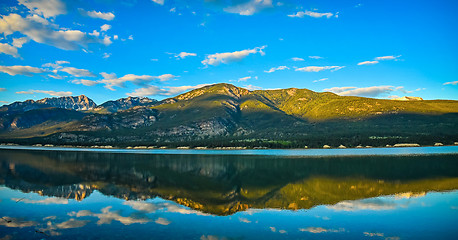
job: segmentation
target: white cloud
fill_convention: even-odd
[[[38,90],[30,90],[28,91],[20,91],[15,93],[18,94],[29,94],[40,93],[47,94],[53,96],[61,97],[64,96],[68,96],[72,95],[72,92],[68,91],[66,92],[62,91],[58,92],[54,91]]]
[[[16,58],[18,58],[21,56],[18,54],[18,50],[17,48],[6,43],[0,43],[0,53],[4,53],[5,54],[10,55]]]
[[[54,197],[52,198],[48,198],[40,200],[22,199],[12,198],[13,201],[19,201],[19,200],[24,203],[35,204],[42,204],[46,205],[51,204],[68,204],[68,199],[62,198],[58,198]]]
[[[259,53],[262,55],[266,55],[263,51],[263,49],[267,46],[263,46],[261,47],[257,47],[252,49],[248,49],[239,51],[232,52],[218,53],[207,55],[205,60],[202,61],[202,65],[203,64],[207,66],[209,65],[216,66],[222,63],[226,64],[239,61],[246,57],[250,54],[254,54]]]
[[[24,18],[17,14],[11,14],[6,16],[1,16],[0,21],[0,33],[2,33],[6,36],[10,35],[16,32],[19,32],[35,42],[49,45],[66,50],[78,50],[82,48],[87,48],[89,44],[104,44],[103,39],[100,39],[93,35],[77,30],[65,29],[60,28],[55,24],[50,23],[46,20],[35,15]]]
[[[341,69],[345,67],[343,66],[307,66],[309,67],[297,68],[296,67],[295,71],[310,72],[318,72],[326,70],[336,71]]]
[[[131,35],[127,38],[130,40],[134,40],[133,35]]]
[[[14,65],[16,66],[0,66],[0,72],[3,72],[13,76],[18,75],[22,75],[31,76],[35,73],[42,73],[46,70],[38,68],[29,66]]]
[[[299,228],[299,231],[304,232],[308,232],[317,234],[318,233],[330,233],[345,232],[345,230],[344,228],[334,229],[328,229],[320,227],[310,227],[306,228]]]
[[[105,78],[96,82],[105,84],[105,88],[115,91],[114,86],[124,88],[126,87],[126,82],[131,82],[137,85],[143,85],[149,82],[156,77],[152,76],[146,75],[139,75],[129,74],[125,75],[122,77],[118,78],[115,73],[109,74],[104,72],[100,74]]]
[[[164,74],[162,75],[154,77],[156,78],[162,82],[170,80],[174,78],[178,77],[180,76],[176,76],[171,74]]]
[[[109,21],[113,20],[115,17],[115,15],[111,12],[105,12],[107,13],[102,12],[98,12],[94,10],[95,11],[86,11],[82,9],[78,9],[81,14],[87,16],[91,17],[92,18],[97,18]]]
[[[293,57],[292,60],[295,61],[305,61],[303,58]]]
[[[14,218],[6,216],[4,216],[3,218],[2,216],[2,221],[0,221],[0,226],[3,226],[17,228],[30,227],[38,225],[38,223],[34,221],[24,221],[24,219]]]
[[[192,53],[182,52],[180,53],[175,55],[176,58],[180,58],[183,59],[189,56],[197,56],[197,55],[196,53]]]
[[[328,80],[328,78],[324,78],[316,80],[313,81],[314,83]]]
[[[251,91],[258,90],[262,90],[263,88],[258,86],[250,85],[246,85],[243,87]]]
[[[319,56],[309,56],[309,58],[314,59],[323,59],[323,57]]]
[[[355,87],[335,87],[327,89],[324,89],[324,91],[334,92],[335,93],[342,96],[358,96],[375,97],[384,94],[388,94],[396,90],[393,86],[374,86],[370,87],[359,88]]]
[[[113,54],[109,53],[104,53],[102,58],[106,59],[107,58],[108,58]]]
[[[336,204],[331,206],[327,206],[327,208],[332,209],[338,211],[351,211],[370,210],[374,211],[389,210],[395,209],[397,206],[394,202],[384,201],[380,199],[362,199],[364,200],[346,201],[340,202]]]
[[[288,15],[288,17],[294,17],[303,18],[305,16],[309,16],[315,18],[319,18],[323,17],[330,18],[335,15],[332,13],[322,13],[310,11],[300,11],[295,14]],[[334,16],[337,17],[337,14]]]
[[[446,82],[442,85],[457,85],[458,83],[458,81],[454,81],[450,82]]]
[[[280,66],[278,67],[274,67],[267,71],[265,71],[263,72],[270,73],[280,70],[285,70],[290,68],[286,66]]]
[[[163,5],[164,4],[164,0],[151,0],[154,2],[160,5]]]
[[[111,30],[111,25],[107,24],[105,24],[100,27],[100,28],[102,32],[105,32],[109,30],[110,28]]]
[[[238,79],[238,82],[243,82],[248,80],[252,78],[251,76],[246,76],[248,77],[243,77]]]
[[[32,13],[40,15],[46,17],[44,18],[54,17],[58,15],[65,14],[67,13],[66,6],[62,1],[58,0],[18,0],[19,4],[23,5],[29,9]]]
[[[167,96],[176,95],[183,92],[194,89],[203,87],[208,85],[210,84],[198,84],[200,85],[190,86],[169,87],[160,88],[157,86],[152,85],[142,88],[137,89],[133,92],[131,93],[127,93],[128,96],[136,96],[140,97],[158,95]]]
[[[75,77],[95,77],[96,75],[88,70],[84,69],[80,69],[72,67],[63,67],[65,68],[60,68],[59,71],[67,73]]]
[[[364,62],[360,62],[356,65],[373,65],[379,63],[379,61],[362,61]]]
[[[88,216],[100,218],[99,219],[97,223],[98,225],[107,224],[111,224],[112,221],[118,221],[124,225],[128,225],[136,223],[141,223],[141,224],[145,223],[150,222],[150,219],[133,214],[131,216],[125,217],[121,215],[120,216],[120,211],[111,211],[109,210],[113,207],[109,206],[102,209],[101,208],[101,213],[94,213],[88,210],[83,210],[79,211],[76,215],[78,217],[84,217]]]
[[[93,86],[99,84],[99,82],[92,80],[76,79],[78,80],[72,80],[71,82],[75,84],[81,84],[87,86]]]
[[[272,0],[250,0],[246,2],[245,2],[232,6],[231,6],[224,8],[224,11],[229,13],[233,13],[241,15],[249,16],[254,14],[264,9],[273,7],[272,2]]]
[[[160,217],[159,218],[155,220],[155,223],[162,225],[169,225],[171,222],[168,220],[164,218]]]
[[[385,56],[377,57],[373,60],[383,60],[381,61],[386,60],[396,60],[400,57],[402,56],[400,55],[396,56]]]
[[[17,48],[22,48],[23,44],[27,43],[30,40],[26,37],[23,37],[19,38],[13,38],[13,42],[12,45]]]
[[[151,203],[139,201],[127,201],[123,202],[123,204],[131,207],[134,209],[142,212],[151,213],[159,209],[159,207]]]

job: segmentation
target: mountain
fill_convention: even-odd
[[[140,106],[150,105],[155,103],[158,101],[156,100],[145,97],[129,97],[127,98],[123,98],[116,100],[112,101],[108,101],[94,108],[94,111],[100,113],[114,113],[119,111],[126,110],[133,107]]]
[[[59,108],[75,110],[91,110],[97,106],[93,101],[84,95],[78,96],[70,96],[54,98],[46,98],[36,101],[32,100],[28,100],[23,102],[17,102],[7,105],[2,106],[0,109],[0,113],[13,112],[24,112],[35,109],[55,107],[55,108]]]
[[[119,146],[139,145],[152,146],[243,146],[254,147],[259,146],[285,148],[296,147],[321,147],[326,144],[336,147],[342,144],[348,147],[355,147],[359,145],[383,146],[399,143],[416,143],[432,145],[436,142],[452,144],[458,140],[458,101],[444,100],[398,101],[346,96],[341,96],[328,92],[319,93],[305,89],[292,88],[288,89],[251,91],[228,84],[216,84],[207,86],[158,102],[146,99],[130,98],[108,102],[90,111],[86,111],[81,119],[74,118],[64,126],[48,127],[43,132],[43,125],[12,129],[0,132],[0,138],[4,142],[75,144],[82,145],[98,145],[103,144]]]

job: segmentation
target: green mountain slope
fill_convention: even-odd
[[[137,145],[200,146],[232,146],[301,147],[305,145],[313,147],[321,147],[326,144],[336,147],[342,144],[353,147],[361,144],[379,146],[407,142],[415,142],[432,145],[435,141],[450,144],[458,140],[458,101],[445,100],[411,101],[401,101],[341,96],[329,92],[319,93],[304,89],[257,90],[253,91],[222,83],[203,87],[150,105],[138,106],[113,113],[99,114],[86,112],[83,118],[58,130],[58,132],[42,138],[33,138],[44,134],[29,130],[27,135],[21,135],[23,142],[63,142],[67,144],[107,144],[120,146]],[[6,141],[14,141],[16,129],[0,135]]]

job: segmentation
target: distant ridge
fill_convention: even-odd
[[[437,142],[450,145],[458,141],[458,101],[446,100],[420,100],[398,101],[348,96],[341,96],[328,92],[319,93],[306,89],[291,88],[287,89],[250,91],[230,84],[222,83],[203,87],[160,101],[144,98],[130,97],[107,102],[98,106],[86,97],[55,98],[46,100],[19,102],[0,108],[0,142],[49,143],[89,145],[101,144],[119,146],[139,145],[152,146],[162,145],[171,146],[215,146],[228,147],[232,146],[303,147],[321,147],[325,145],[332,147],[354,147],[363,145],[378,146],[392,145],[402,143],[416,143],[433,145]],[[36,109],[37,104],[56,109]]]

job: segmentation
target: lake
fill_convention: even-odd
[[[358,149],[222,151],[206,150],[104,150],[64,149],[45,150],[38,148],[14,147],[1,147],[0,153],[0,239],[244,239],[383,239],[387,240],[406,239],[456,239],[458,232],[458,147]]]

